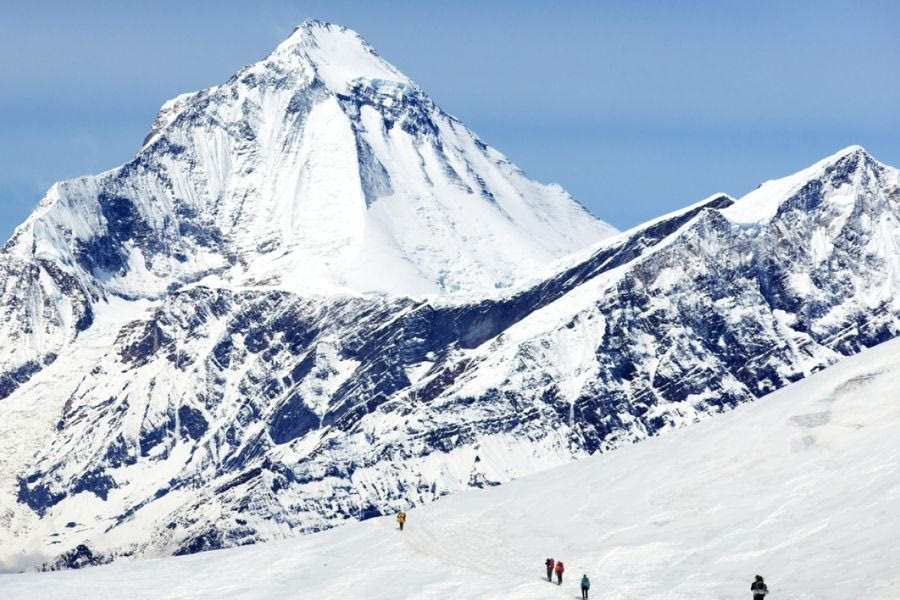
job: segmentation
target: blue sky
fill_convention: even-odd
[[[55,180],[108,169],[127,160],[139,146],[160,104],[176,94],[221,83],[242,65],[259,60],[307,16],[338,22],[359,31],[381,54],[421,85],[445,110],[457,116],[536,179],[559,182],[599,217],[623,229],[718,191],[741,195],[767,179],[793,172],[843,147],[857,142],[888,164],[900,166],[900,2],[764,2],[530,2],[526,0],[486,2],[197,1],[113,2],[0,2],[0,237],[6,238]]]

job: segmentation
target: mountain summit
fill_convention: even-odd
[[[462,124],[436,106],[423,91],[382,58],[354,31],[317,21],[306,21],[265,59],[241,70],[223,85],[173,98],[162,107],[138,155],[125,165],[102,174],[56,184],[33,217],[16,232],[10,248],[16,255],[50,260],[87,287],[126,297],[157,297],[169,289],[209,276],[228,286],[267,286],[298,291],[415,295],[481,291],[505,287],[534,268],[614,233],[615,229],[593,217],[559,186],[537,184]]]
[[[615,230],[586,211],[559,186],[536,183],[457,120],[439,109],[419,87],[383,59],[354,31],[310,19],[264,59],[242,69],[222,85],[177,97],[164,104],[135,158],[111,171],[56,183],[0,252],[0,290],[5,290],[0,312],[5,324],[0,334],[0,399],[58,356],[60,349],[93,323],[97,307],[111,298],[160,299],[173,290],[198,282],[231,289],[272,288],[301,293],[334,293],[403,296],[474,294],[505,287],[552,260],[611,235]]]

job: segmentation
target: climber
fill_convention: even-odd
[[[547,573],[547,577],[548,581],[552,581],[552,577],[555,564],[555,560],[552,558],[547,558],[545,562]]]
[[[404,527],[405,519],[406,521],[406,516],[405,512],[401,511],[397,514],[396,518],[399,525],[399,529],[402,531]]]
[[[557,574],[558,585],[561,585],[562,581],[562,577],[565,569],[563,564],[560,560],[556,562],[555,570],[556,576]]]
[[[762,576],[756,574],[755,581],[751,585],[751,590],[753,594],[753,600],[764,600],[764,599],[768,592],[768,588],[764,582]]]
[[[587,575],[585,573],[581,580],[581,584],[582,600],[587,600],[590,586],[590,581]]]

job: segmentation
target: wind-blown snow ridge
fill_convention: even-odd
[[[345,27],[313,19],[309,19],[296,28],[290,37],[280,44],[271,56],[277,57],[301,53],[310,63],[329,88],[341,94],[349,94],[356,80],[380,81],[391,82],[402,85],[413,86],[412,82],[392,65],[382,59],[368,43],[357,33]]]
[[[124,563],[80,571],[0,576],[4,598],[153,598],[165,597],[266,599],[283,597],[288,589],[311,598],[573,598],[582,572],[591,576],[592,595],[613,600],[640,598],[725,598],[746,596],[754,574],[764,574],[773,597],[806,600],[857,598],[891,600],[900,596],[900,558],[893,550],[899,532],[895,516],[900,510],[900,467],[896,450],[900,419],[895,400],[900,392],[900,343],[895,340],[841,362],[823,372],[713,420],[607,455],[591,458],[492,489],[473,491],[409,511],[405,532],[398,532],[392,515],[301,538],[185,557]],[[541,580],[544,559],[548,554],[566,562],[567,571],[561,588]]]

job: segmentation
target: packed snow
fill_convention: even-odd
[[[328,87],[342,94],[349,94],[353,81],[360,79],[390,81],[406,85],[412,85],[411,81],[392,65],[378,56],[374,49],[357,33],[341,25],[310,19],[295,29],[291,36],[279,45],[273,54],[291,54],[301,49],[304,54],[309,57]]]
[[[391,515],[292,540],[174,558],[120,563],[77,571],[0,575],[0,590],[4,598],[167,598],[467,598],[580,598],[577,582],[584,572],[592,579],[591,597],[612,600],[646,598],[693,599],[750,598],[749,586],[756,573],[765,576],[772,600],[893,599],[900,597],[900,556],[894,551],[900,531],[900,457],[897,442],[900,437],[900,340],[893,340],[850,358],[807,379],[719,417],[604,455],[596,456],[494,488],[468,492],[408,512],[406,530],[400,533]],[[567,570],[561,587],[545,581],[543,561],[548,556],[564,561]]]

